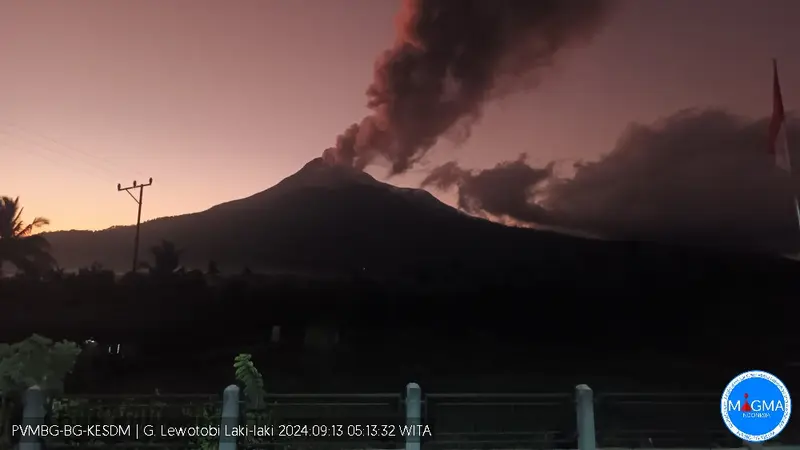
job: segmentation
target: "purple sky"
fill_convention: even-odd
[[[135,222],[135,203],[115,186],[154,177],[154,186],[145,190],[143,219],[194,212],[268,188],[334,143],[336,136],[367,113],[364,95],[377,54],[392,44],[396,1],[380,0],[69,0],[0,0],[0,148],[3,164],[0,194],[22,197],[28,216],[43,215],[53,220],[51,229],[96,229]],[[650,122],[689,106],[722,106],[744,115],[765,116],[771,112],[771,56],[779,59],[785,107],[793,111],[800,96],[799,28],[800,2],[794,0],[626,0],[591,45],[570,51],[548,72],[537,89],[488,106],[471,140],[459,148],[441,142],[429,158],[431,165],[455,158],[465,167],[488,167],[527,151],[534,165],[554,160],[593,159],[609,151],[630,121]],[[418,169],[391,182],[415,187],[425,173]],[[386,172],[380,167],[369,170],[380,177]]]

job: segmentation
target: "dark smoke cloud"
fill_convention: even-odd
[[[466,171],[451,163],[436,168],[426,180],[426,184],[444,188],[455,186],[459,189],[459,204],[467,210],[476,205],[485,212],[497,216],[507,216],[518,221],[566,227],[612,238],[655,240],[700,244],[736,246],[774,250],[796,249],[800,235],[794,210],[792,194],[799,191],[788,175],[775,167],[772,157],[766,152],[768,119],[750,120],[716,110],[686,110],[652,125],[632,125],[609,154],[596,162],[577,164],[573,179],[556,179],[549,168],[539,169],[527,166],[523,161],[501,164],[494,168],[480,171]],[[800,138],[800,123],[792,120],[789,127],[790,142]],[[534,176],[521,181],[521,173],[549,173],[548,177],[537,182]],[[538,204],[533,203],[533,190],[538,190]]]
[[[535,83],[539,70],[550,65],[559,51],[570,44],[591,38],[600,27],[610,6],[610,0],[405,0],[398,18],[398,33],[395,46],[376,61],[374,80],[367,93],[373,113],[348,129],[337,141],[337,145],[322,154],[326,160],[362,169],[379,156],[391,162],[391,175],[405,172],[423,157],[442,135],[447,134],[457,141],[468,138],[472,123],[479,119],[483,102],[530,86]]]
[[[533,223],[540,223],[549,221],[547,211],[533,202],[534,190],[538,185],[552,176],[553,164],[543,168],[535,168],[528,165],[524,153],[515,161],[503,162],[491,169],[483,170],[468,170],[460,168],[456,162],[447,163],[434,169],[422,182],[422,187],[433,186],[443,190],[453,186],[458,186],[458,207],[467,212],[478,215],[507,216],[519,221]]]

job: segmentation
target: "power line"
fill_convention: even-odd
[[[28,142],[24,140],[19,136],[15,136],[0,129],[0,147],[14,150],[18,153],[24,155],[33,155],[46,161],[59,168],[64,169],[66,163],[70,168],[91,176],[104,179],[106,182],[119,178],[110,172],[102,169],[102,167],[85,164],[76,164],[82,161],[72,158],[67,154],[32,142]]]
[[[123,171],[128,172],[132,169],[126,165],[124,166],[112,160],[97,155],[72,145],[68,145],[53,137],[21,126],[12,122],[0,122],[0,134],[4,134],[30,148],[34,146],[33,150],[43,150],[71,161],[103,172],[112,178],[117,178]],[[134,170],[134,174],[138,177],[145,177],[142,173]]]
[[[117,184],[118,191],[124,191],[129,194],[138,205],[138,209],[136,227],[133,256],[132,271],[137,272],[139,246],[141,217],[143,194],[144,187],[152,185],[153,179],[150,177],[148,183],[144,184],[138,184],[134,179],[132,186],[124,188],[119,184]],[[139,193],[138,200],[130,191],[130,190],[139,188]]]
[[[46,141],[59,147],[75,154],[79,154],[86,158],[82,162],[93,166],[110,173],[117,173],[122,167],[112,161],[71,145],[68,145],[48,135],[26,128],[14,123],[9,123],[9,128],[15,129],[23,136],[27,134],[27,139],[34,143],[36,138],[41,141]],[[142,176],[142,173],[134,172],[138,176]]]

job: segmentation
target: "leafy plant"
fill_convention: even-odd
[[[166,402],[153,401],[145,409],[137,402],[111,405],[91,404],[85,399],[62,398],[51,401],[49,407],[50,417],[60,422],[68,422],[76,419],[86,422],[109,424],[120,422],[143,421],[150,423],[156,423],[163,419],[170,407]],[[240,354],[234,359],[235,379],[241,385],[246,406],[242,420],[246,423],[268,424],[270,419],[269,412],[266,408],[266,394],[263,377],[252,361],[252,354]],[[22,391],[32,383],[43,385],[44,380],[60,379],[63,384],[63,378],[72,366],[80,350],[72,343],[53,343],[46,339],[35,335],[16,346],[29,342],[23,348],[51,345],[60,349],[65,345],[67,350],[74,348],[78,351],[53,350],[59,354],[73,354],[72,364],[57,361],[55,357],[46,358],[33,365],[37,370],[32,371],[30,376],[24,377],[25,383],[20,384]],[[219,426],[221,419],[219,403],[205,404],[202,410],[188,406],[181,409],[180,415],[184,417],[196,417],[196,425]],[[188,447],[199,450],[217,450],[219,443],[218,437],[199,437],[192,437]],[[248,437],[244,445],[260,445],[258,438]],[[91,445],[102,445],[109,444],[97,440],[91,440]],[[5,355],[0,352],[0,359]],[[32,352],[22,352],[28,354]]]
[[[264,406],[265,403],[266,393],[262,376],[252,361],[252,355],[248,354],[240,354],[234,359],[235,376],[237,381],[243,384],[245,398],[249,408],[256,409]]]
[[[263,408],[266,402],[266,393],[262,376],[252,361],[252,354],[240,354],[234,358],[235,379],[242,385],[247,407],[244,420],[261,424],[265,424],[264,411],[259,411],[255,408]],[[192,440],[191,447],[203,450],[209,450],[216,449],[219,444],[218,438],[208,437],[199,437]],[[207,409],[203,413],[203,417],[199,418],[199,423],[214,425],[220,424],[221,415]],[[248,436],[246,444],[257,444],[254,438]]]
[[[51,417],[53,423],[84,424],[88,423],[104,425],[165,424],[178,417],[193,418],[193,422],[179,421],[185,425],[210,426],[219,426],[219,403],[205,401],[201,403],[192,402],[177,405],[173,402],[160,400],[158,392],[153,396],[146,399],[135,396],[107,401],[102,399],[72,398],[62,398],[52,402],[51,409]],[[103,438],[85,436],[78,439],[56,437],[45,443],[54,447],[69,447],[79,445],[97,448],[109,448],[115,444]],[[195,450],[216,450],[218,443],[215,437],[189,436],[186,440],[186,447]],[[159,438],[140,437],[142,446],[150,446],[161,449]]]
[[[4,261],[10,262],[20,271],[29,276],[38,276],[55,265],[55,259],[51,256],[49,242],[40,234],[33,234],[36,229],[49,225],[49,220],[42,217],[35,217],[31,222],[26,224],[22,220],[22,214],[24,209],[19,202],[19,197],[15,198],[4,196],[0,198],[0,265]]]
[[[23,341],[13,344],[0,344],[0,447],[8,444],[11,417],[21,414],[23,396],[27,388],[38,385],[48,397],[63,390],[64,379],[73,369],[81,350],[79,346],[70,341],[55,342],[45,337],[35,334]]]
[[[248,425],[269,426],[273,419],[271,411],[267,406],[266,398],[267,394],[264,385],[263,377],[252,361],[252,355],[248,354],[240,354],[234,359],[235,377],[237,381],[243,386],[244,402],[245,407],[243,413],[242,421]],[[260,447],[267,445],[274,449],[274,443],[265,442],[263,438],[252,436],[245,436],[243,444],[244,447],[253,448]],[[283,450],[290,450],[290,446],[283,446]]]

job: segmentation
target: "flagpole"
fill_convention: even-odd
[[[798,224],[798,228],[800,231],[800,202],[798,199],[798,195],[795,193],[793,195],[795,210]],[[793,173],[789,172],[793,193],[795,191],[794,182],[794,178]],[[787,139],[787,156],[789,156],[788,137]]]
[[[798,229],[800,229],[800,202],[798,201],[798,197],[796,194],[794,197],[795,209],[798,221]]]
[[[780,102],[780,118],[781,126],[783,129],[783,142],[786,153],[786,164],[790,178],[796,216],[797,220],[798,228],[800,231],[800,201],[796,192],[794,184],[793,168],[791,162],[791,156],[788,135],[788,124],[783,109],[783,105],[778,78],[777,59],[772,57],[774,83],[773,88],[773,102]],[[773,119],[774,121],[776,111],[773,109]]]
[[[784,143],[786,150],[786,155],[788,166],[790,169],[789,174],[793,196],[794,203],[796,216],[798,225],[798,230],[800,230],[800,201],[797,194],[794,181],[793,166],[791,163],[791,154],[789,145],[788,132],[788,124],[786,119],[784,116],[783,122],[783,126],[785,130],[783,135],[784,139]]]

